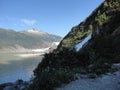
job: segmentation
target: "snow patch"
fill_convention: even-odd
[[[36,29],[31,29],[26,31],[24,32],[26,32],[34,34],[48,34],[46,33]]]
[[[84,40],[76,45],[75,46],[76,51],[78,51],[88,42],[91,38],[92,34],[89,34]]]

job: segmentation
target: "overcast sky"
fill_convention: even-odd
[[[70,30],[73,26],[77,25],[83,20],[97,7],[105,0],[0,0],[0,27],[9,29],[13,29],[17,31],[30,29],[31,28],[35,28],[52,34],[56,34],[61,36],[65,36]]]

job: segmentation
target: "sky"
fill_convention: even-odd
[[[92,11],[100,5],[104,0],[0,0],[0,26],[1,28],[12,29],[17,31],[26,30],[33,28],[41,30],[48,33],[53,34],[59,35],[63,37],[70,31],[72,27],[77,25],[92,13]]]

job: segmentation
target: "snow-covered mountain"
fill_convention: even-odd
[[[48,34],[48,33],[42,31],[34,28],[31,29],[22,31],[21,32],[21,33],[25,33],[26,35],[26,33],[33,34],[41,35]]]
[[[48,34],[48,33],[35,29],[32,29],[23,31],[17,32],[13,30],[11,30],[0,28],[0,52],[7,51],[16,51],[18,48],[18,52],[20,50],[32,49],[36,49],[45,48],[53,46],[53,43],[56,42],[60,42],[61,38],[60,36]]]

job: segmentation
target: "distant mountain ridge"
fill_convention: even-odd
[[[31,29],[22,31],[19,32],[24,33],[28,33],[41,35],[48,34],[48,33],[42,31],[34,28]]]
[[[6,50],[10,51],[8,50],[23,49],[33,49],[44,48],[49,47],[54,44],[52,43],[54,42],[60,42],[61,38],[60,36],[48,34],[48,33],[35,29],[26,30],[18,32],[17,32],[13,30],[6,29],[0,28],[0,50]]]
[[[29,36],[31,36],[37,39],[39,38],[40,39],[44,41],[50,42],[54,42],[52,41],[57,42],[61,40],[61,38],[62,37],[51,34],[49,34],[40,30],[32,28],[32,29],[21,31],[19,32]]]

